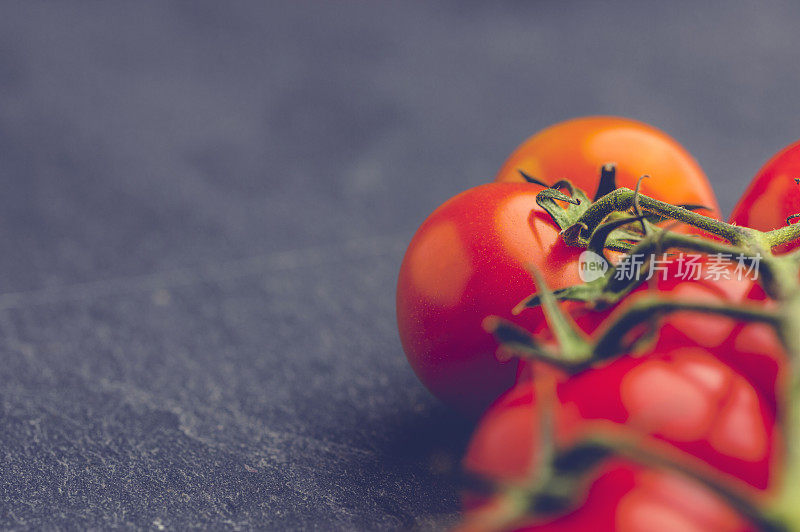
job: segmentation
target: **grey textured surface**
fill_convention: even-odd
[[[425,215],[448,196],[489,179],[510,150],[530,133],[554,121],[581,114],[618,113],[654,123],[687,145],[711,176],[727,211],[756,169],[775,150],[800,136],[797,3],[611,3],[589,2],[471,3],[266,2],[262,3],[128,2],[0,2],[0,526],[7,528],[179,528],[364,529],[441,528],[455,518],[458,506],[453,473],[470,428],[435,402],[415,379],[402,354],[394,326],[394,281],[404,246]]]

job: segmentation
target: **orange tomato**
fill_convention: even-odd
[[[708,216],[719,217],[719,210],[715,196],[706,176],[694,158],[673,138],[654,127],[632,119],[609,116],[592,116],[572,119],[552,125],[529,138],[513,152],[500,169],[495,182],[525,182],[519,170],[549,184],[561,179],[568,179],[592,197],[597,190],[601,166],[610,162],[616,163],[617,186],[633,189],[641,176],[647,174],[651,178],[643,180],[640,191],[644,194],[672,204],[699,204],[709,207],[711,211],[699,211]]]

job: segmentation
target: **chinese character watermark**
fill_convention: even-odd
[[[613,275],[614,280],[645,280],[658,279],[665,280],[669,277],[685,280],[707,280],[711,281],[732,280],[757,280],[761,258],[760,253],[753,256],[719,253],[711,254],[663,253],[659,255],[653,254],[632,254],[624,257],[614,266]],[[610,267],[608,263],[602,256],[587,250],[579,256],[579,276],[586,283],[604,276]]]

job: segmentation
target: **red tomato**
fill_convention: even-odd
[[[562,516],[545,519],[530,519],[511,529],[520,532],[575,532],[580,531],[607,532],[708,532],[755,532],[755,528],[744,520],[741,516],[710,491],[684,477],[667,471],[647,468],[621,459],[612,459],[603,464],[589,487],[585,500],[579,508]],[[460,532],[488,532],[484,528],[464,526],[455,528]],[[484,505],[466,513],[467,517],[487,507]]]
[[[717,316],[701,315],[697,313],[678,313],[664,320],[660,329],[656,349],[669,349],[680,346],[700,346],[737,371],[774,407],[777,403],[776,388],[779,373],[788,360],[783,345],[772,327],[766,324]],[[746,298],[752,298],[752,293],[756,289],[752,289],[746,294]],[[749,301],[740,300],[733,302],[745,304]]]
[[[775,436],[774,409],[741,375],[702,348],[693,346],[653,353],[644,357],[624,356],[603,367],[587,371],[559,383],[557,387],[558,404],[556,409],[557,441],[571,442],[586,426],[587,420],[610,420],[662,440],[759,489],[767,488]],[[488,477],[512,480],[519,479],[534,458],[536,423],[533,408],[534,392],[532,383],[524,383],[503,396],[486,413],[473,437],[465,461],[468,470]]]
[[[767,231],[785,226],[789,216],[800,213],[800,187],[795,180],[800,178],[800,140],[780,151],[761,168],[735,207],[729,222],[763,231]],[[781,253],[800,247],[800,242],[796,241],[776,248]]]
[[[754,386],[770,404],[775,405],[777,400],[775,393],[778,374],[786,359],[782,345],[773,328],[767,324],[715,315],[692,312],[678,312],[666,316],[660,324],[655,350],[665,352],[684,346],[700,346],[736,370]],[[738,305],[756,304],[763,306],[771,304],[758,283],[746,278],[739,279],[736,272],[729,270],[730,278],[706,278],[710,273],[709,261],[705,260],[700,280],[682,279],[678,274],[679,268],[670,264],[666,279],[659,277],[651,288],[657,290],[656,296],[686,301]],[[627,303],[635,301],[631,297]]]
[[[716,315],[691,312],[677,312],[664,316],[659,325],[654,351],[667,352],[683,346],[696,346],[701,347],[745,376],[770,404],[776,405],[775,387],[778,374],[786,359],[782,345],[774,330],[769,325]],[[699,278],[686,277],[687,265],[676,260],[665,265],[665,272],[654,271],[652,280],[641,284],[614,308],[597,311],[578,304],[567,308],[580,328],[590,335],[597,334],[613,312],[621,311],[643,297],[655,295],[663,299],[715,304],[728,304],[733,305],[752,304],[771,305],[759,284],[745,277],[740,278],[733,268],[717,280],[713,275],[706,256],[700,264],[701,268]],[[551,337],[546,324],[540,321],[533,331],[535,336],[546,339]],[[531,376],[530,363],[521,363],[519,381],[526,380]]]
[[[616,164],[617,186],[633,189],[641,176],[648,173],[651,177],[642,181],[640,192],[656,199],[675,204],[700,204],[713,209],[702,213],[714,217],[719,216],[716,198],[704,173],[692,156],[669,135],[645,123],[625,118],[606,116],[592,116],[568,120],[548,127],[528,139],[513,152],[503,165],[495,180],[499,182],[524,182],[519,170],[548,183],[567,178],[591,197],[595,194],[599,183],[600,168],[611,161]]]
[[[401,341],[409,361],[422,382],[440,399],[468,414],[477,414],[513,384],[517,361],[499,362],[495,356],[497,342],[482,327],[482,321],[489,315],[503,316],[529,328],[534,327],[544,319],[540,309],[532,310],[519,317],[510,316],[512,308],[537,289],[525,264],[531,263],[537,266],[552,289],[580,283],[577,262],[581,250],[567,246],[559,237],[559,230],[549,215],[536,205],[535,198],[540,189],[526,184],[498,183],[473,188],[449,200],[430,215],[412,239],[400,269],[397,291],[397,317]]]
[[[608,420],[667,443],[761,491],[769,485],[773,453],[778,438],[772,409],[742,377],[711,354],[695,346],[667,352],[657,352],[645,358],[623,357],[602,368],[588,371],[558,384],[554,408],[557,445],[566,446],[592,427],[592,420]],[[602,530],[620,530],[620,520],[632,520],[628,525],[634,530],[663,530],[644,519],[639,512],[665,519],[665,530],[742,530],[748,528],[733,512],[699,486],[666,472],[658,472],[616,460],[607,460],[593,481],[586,499],[573,513],[539,520],[530,530],[583,530],[578,525],[593,522]],[[537,459],[536,452],[539,426],[532,383],[517,386],[489,408],[473,436],[465,460],[465,467],[470,472],[494,481],[522,482]],[[467,512],[480,511],[481,505],[493,503],[489,500],[472,500]]]

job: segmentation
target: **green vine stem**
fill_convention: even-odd
[[[540,343],[525,331],[499,318],[486,319],[484,326],[496,334],[504,345],[525,355],[557,365],[569,371],[580,371],[599,361],[611,358],[630,348],[621,341],[634,327],[663,314],[680,311],[721,314],[737,319],[766,322],[774,326],[787,351],[789,362],[778,381],[779,415],[784,441],[784,467],[775,472],[777,481],[763,500],[752,500],[703,473],[655,456],[648,456],[646,447],[616,440],[586,440],[585,444],[606,445],[619,454],[641,459],[646,463],[665,465],[700,481],[727,500],[762,529],[800,531],[800,250],[783,256],[772,254],[772,247],[800,238],[800,223],[767,232],[736,226],[705,216],[685,207],[662,202],[622,187],[605,194],[588,206],[581,191],[580,207],[558,216],[564,240],[573,245],[598,247],[598,243],[612,241],[611,249],[627,247],[629,254],[651,255],[659,251],[677,249],[739,257],[759,265],[760,281],[766,292],[780,305],[776,312],[752,306],[717,305],[657,298],[641,298],[610,318],[609,324],[594,341],[586,338],[559,308],[557,300],[574,300],[603,305],[615,303],[630,291],[631,287],[612,283],[610,270],[605,279],[550,293],[537,277],[538,293],[517,306],[514,313],[542,304],[560,349]],[[720,237],[721,241],[673,232],[645,221],[649,214],[661,220],[673,219]],[[620,247],[620,238],[608,239],[612,233],[619,235],[623,225],[636,222],[643,226],[638,239]],[[541,196],[549,211],[554,210],[555,201],[564,199],[551,189]]]
[[[680,248],[712,254],[719,253],[744,256],[759,260],[762,283],[767,293],[779,303],[781,309],[770,318],[786,348],[790,364],[779,382],[779,413],[785,445],[785,466],[779,473],[779,480],[773,494],[762,508],[763,522],[778,523],[777,527],[800,531],[800,441],[800,264],[795,256],[779,256],[772,253],[772,247],[800,238],[800,223],[767,232],[735,226],[680,207],[674,206],[634,192],[629,189],[618,189],[592,204],[578,221],[591,234],[612,212],[630,210],[637,198],[641,209],[696,227],[725,239],[731,244],[669,232],[659,236],[662,249]]]
[[[742,228],[725,223],[698,213],[685,207],[674,205],[657,200],[644,195],[638,194],[638,203],[641,209],[657,215],[663,218],[675,220],[689,224],[720,236],[734,244],[740,243],[742,236],[745,232]],[[586,226],[586,230],[589,235],[613,212],[626,211],[633,208],[637,193],[631,189],[623,188],[618,188],[595,202],[589,207],[578,222]]]
[[[785,528],[783,523],[761,509],[757,501],[752,500],[752,494],[745,489],[740,489],[738,479],[730,478],[692,459],[688,459],[680,452],[670,448],[665,444],[647,439],[630,431],[616,430],[602,426],[590,432],[580,441],[579,446],[594,447],[606,450],[618,456],[628,458],[638,463],[642,463],[676,472],[705,486],[723,499],[763,532],[783,532]]]
[[[713,314],[738,319],[765,323],[776,326],[781,322],[778,313],[763,309],[756,305],[731,305],[667,299],[655,296],[643,296],[611,314],[607,321],[607,325],[599,330],[595,338],[587,338],[555,302],[555,295],[541,298],[558,346],[556,350],[541,342],[526,330],[502,318],[492,316],[484,320],[484,328],[496,336],[503,345],[520,357],[541,360],[561,368],[572,374],[579,373],[601,362],[635,350],[641,338],[635,338],[631,343],[625,343],[626,336],[637,326],[671,313],[688,312],[703,314]]]

